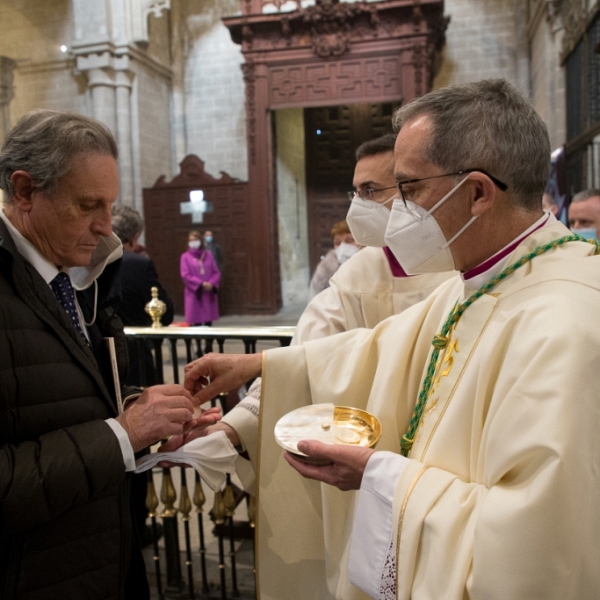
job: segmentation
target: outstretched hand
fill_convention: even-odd
[[[321,464],[311,464],[301,459],[296,458],[293,454],[286,452],[284,456],[286,461],[304,477],[326,483],[338,487],[341,491],[355,490],[359,489],[367,462],[373,453],[373,449],[358,446],[342,445],[331,445],[312,440],[298,442],[298,449],[312,459],[318,459]]]
[[[212,399],[220,393],[226,392],[246,384],[249,380],[260,376],[262,368],[262,354],[229,354],[209,353],[199,359],[188,364],[185,368],[185,377],[184,386],[200,404]]]

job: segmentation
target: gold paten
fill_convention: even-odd
[[[342,445],[349,445],[374,448],[381,437],[381,423],[375,416],[364,410],[351,407],[316,404],[299,408],[285,415],[280,419],[275,428],[275,437],[278,444],[287,451],[308,462],[319,463],[318,459],[311,459],[297,449],[297,443],[302,440],[308,440],[315,439],[327,444]]]

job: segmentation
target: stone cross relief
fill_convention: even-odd
[[[203,223],[203,217],[204,213],[208,213],[213,211],[212,203],[204,200],[204,192],[201,190],[194,190],[189,193],[190,201],[188,202],[184,202],[180,203],[180,214],[184,215],[187,214],[192,214],[192,223],[196,224]]]

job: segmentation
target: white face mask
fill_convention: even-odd
[[[357,195],[354,196],[349,210],[346,219],[355,241],[360,245],[376,247],[382,247],[386,245],[384,237],[390,215],[390,211],[384,206],[396,198],[396,193],[381,204],[372,200],[364,199]]]
[[[399,262],[405,272],[410,275],[449,271],[455,268],[453,257],[449,247],[478,217],[473,216],[451,239],[447,241],[432,213],[451,197],[469,177],[465,177],[428,211],[412,202],[396,199],[393,204],[391,214],[385,234],[385,242]]]
[[[358,247],[354,245],[345,243],[341,243],[335,250],[336,255],[338,260],[340,264],[342,264],[352,257],[355,253],[359,251]]]
[[[190,240],[188,243],[188,247],[192,249],[198,249],[201,247],[201,243],[200,240]]]

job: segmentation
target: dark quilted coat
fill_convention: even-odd
[[[48,286],[34,268],[18,254],[4,223],[0,220],[0,599],[79,599],[146,598],[147,592],[143,563],[131,525],[128,483],[118,440],[104,420],[116,416],[114,393],[110,387],[102,336],[115,336],[121,364],[126,364],[125,342],[120,321],[108,305],[116,289],[119,262],[109,265],[99,280],[99,311],[97,324],[89,329],[93,352],[82,340]],[[92,315],[93,287],[77,296],[87,321]]]

